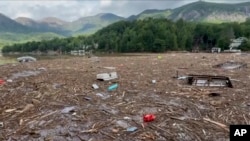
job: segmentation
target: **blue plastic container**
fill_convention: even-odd
[[[118,84],[114,84],[108,87],[108,91],[112,91],[118,88]]]

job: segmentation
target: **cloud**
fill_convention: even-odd
[[[26,12],[20,12],[16,13],[15,17],[23,17],[32,18],[34,16],[30,13]]]
[[[22,1],[18,1],[14,0],[16,1],[0,1],[0,5],[2,6],[0,10],[0,13],[2,13],[14,19],[20,16],[24,16],[26,15],[30,18],[32,18],[38,20],[47,17],[56,17],[70,21],[75,20],[80,17],[83,16],[87,16],[91,14],[92,10],[93,9],[94,9],[97,2],[85,1],[68,0],[64,1],[60,1],[56,0],[52,1],[32,1],[28,0]]]
[[[106,7],[111,5],[112,4],[112,0],[100,0],[100,3],[101,7]]]
[[[38,20],[47,17],[57,17],[64,20],[71,21],[76,20],[81,17],[97,15],[96,14],[100,13],[113,13],[120,16],[126,17],[137,14],[147,9],[172,9],[180,6],[186,4],[197,1],[199,0],[91,0],[44,0],[46,1],[38,0],[14,0],[10,1],[6,0],[0,0],[0,12],[12,18],[16,18],[20,16],[24,16]],[[232,1],[226,0],[204,0],[202,1],[213,2],[245,2],[250,0],[240,0],[236,1],[230,0]]]

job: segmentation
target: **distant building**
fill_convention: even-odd
[[[81,55],[79,56],[83,55],[81,56],[85,55],[85,50],[73,50],[69,53],[72,55]]]
[[[238,48],[243,42],[244,41],[248,39],[244,37],[240,37],[236,39],[231,39],[231,44],[229,46],[230,50],[235,49],[233,48]]]
[[[240,37],[236,39],[232,39],[230,40],[231,42],[229,46],[229,50],[224,50],[224,52],[242,52],[240,51],[242,50],[238,49],[241,44],[246,40],[248,39],[244,37]]]
[[[217,47],[213,47],[211,50],[212,53],[220,53],[221,52],[221,48]]]

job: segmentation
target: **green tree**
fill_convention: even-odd
[[[244,51],[249,51],[250,49],[250,41],[249,40],[245,40],[245,42],[244,40],[240,47],[241,50]]]
[[[164,52],[166,48],[165,43],[165,41],[161,39],[155,39],[152,51],[155,52]]]

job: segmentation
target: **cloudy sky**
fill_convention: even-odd
[[[99,13],[113,13],[120,16],[124,17],[128,17],[128,16],[137,14],[141,12],[146,9],[166,9],[170,8],[171,9],[193,2],[197,1],[199,0],[0,0],[0,13],[12,18],[21,17],[27,17],[32,18],[38,20],[47,17],[57,17],[64,20],[69,21],[77,20],[78,18],[87,16],[91,16],[95,15]],[[202,1],[215,2],[227,2],[233,3],[250,1],[250,0],[204,0]]]

